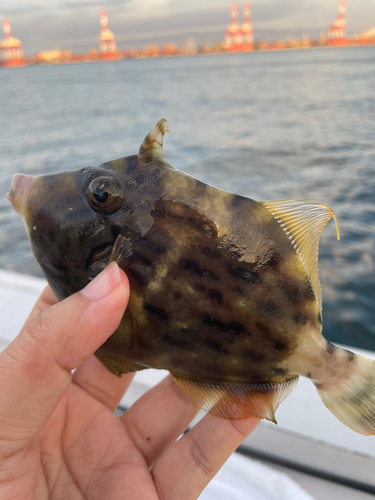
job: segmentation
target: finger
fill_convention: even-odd
[[[59,301],[48,284],[43,291],[40,296],[28,317],[24,324],[26,324],[32,319],[39,314],[45,309],[53,305]]]
[[[196,406],[191,403],[184,397],[174,381],[172,376],[169,375],[132,405],[120,418],[127,430],[136,446],[144,457],[148,465],[151,466],[164,449],[176,440],[188,426],[199,410]]]
[[[134,377],[134,373],[128,373],[118,377],[110,372],[93,354],[84,361],[80,367],[74,373],[73,378],[73,382],[99,401],[113,411],[116,409],[123,395]]]
[[[152,469],[152,473],[159,496],[165,500],[177,499],[181,500],[191,500],[196,499],[214,476],[247,435],[252,432],[259,422],[257,418],[238,420],[229,420],[207,414],[203,419],[179,440],[172,445],[157,461]]]
[[[75,368],[102,344],[117,327],[122,317],[129,294],[128,279],[114,262],[109,266],[83,290],[75,294],[45,310],[29,322],[14,341],[0,355],[0,441],[18,442],[21,447],[38,432],[48,419],[64,394],[71,380],[71,370]],[[1,450],[5,450],[2,442]]]

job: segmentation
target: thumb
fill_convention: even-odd
[[[0,355],[0,439],[2,451],[5,451],[3,443],[7,441],[14,445],[18,442],[20,446],[33,437],[48,420],[64,394],[71,380],[71,370],[77,367],[103,343],[119,325],[129,298],[129,284],[125,275],[115,262],[110,265],[85,288],[64,300],[46,309],[24,326],[17,338]]]

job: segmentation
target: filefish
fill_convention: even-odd
[[[151,368],[169,370],[184,395],[197,406],[220,417],[238,419],[255,416],[276,422],[275,410],[296,385],[299,376],[310,377],[326,407],[342,422],[353,430],[365,435],[375,434],[375,366],[374,361],[335,346],[322,337],[322,300],[317,263],[319,237],[327,221],[334,217],[333,211],[324,204],[303,199],[260,202],[212,187],[170,166],[163,154],[163,139],[168,123],[162,119],[145,138],[137,154],[80,169],[52,175],[30,176],[16,174],[8,198],[24,221],[34,254],[59,301],[80,290],[112,261],[116,260],[128,276],[131,288],[129,303],[119,327],[94,355],[111,371],[120,377],[123,373]]]

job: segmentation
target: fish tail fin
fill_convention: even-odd
[[[350,375],[338,385],[325,387],[324,384],[321,389],[317,383],[318,394],[325,405],[331,412],[336,417],[345,425],[351,429],[363,435],[375,435],[375,361],[360,355],[356,355],[347,350],[348,356],[348,362],[353,363],[353,368]]]
[[[145,159],[150,161],[150,156],[154,158],[164,165],[171,168],[164,156],[163,147],[163,139],[165,132],[169,132],[169,131],[166,119],[161,119],[154,127],[145,138],[142,143],[139,150],[139,155]]]

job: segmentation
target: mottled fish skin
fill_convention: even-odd
[[[301,199],[258,202],[211,187],[171,167],[164,157],[161,143],[168,124],[162,119],[144,139],[138,154],[90,167],[55,175],[32,177],[19,174],[14,177],[8,199],[24,220],[34,253],[57,297],[62,299],[81,289],[114,259],[127,273],[131,287],[129,304],[118,329],[95,354],[109,370],[118,375],[150,367],[170,370],[183,394],[193,403],[217,416],[234,419],[255,416],[275,421],[275,409],[294,388],[300,374],[313,381],[324,404],[342,422],[355,431],[365,435],[375,434],[375,362],[335,346],[321,336],[321,293],[317,267],[319,236],[326,223],[335,214],[324,204]]]
[[[133,256],[126,269],[131,287],[129,306],[120,327],[100,349],[99,354],[149,367],[168,369],[175,375],[202,382],[245,383],[281,382],[294,377],[285,363],[307,339],[319,336],[321,329],[321,317],[310,282],[294,248],[273,216],[258,202],[211,187],[142,153],[108,162],[99,166],[37,178],[30,189],[23,216],[28,227],[33,250],[48,280],[59,299],[78,291],[106,265],[109,255],[105,250],[103,259],[92,266],[92,253],[112,245],[119,234],[131,239]],[[100,176],[112,177],[118,183],[123,197],[121,209],[112,214],[93,209],[87,193],[90,182]]]

